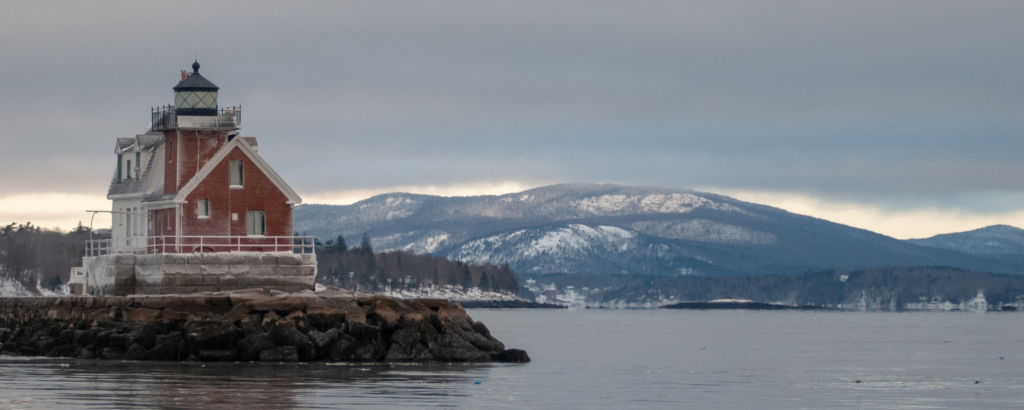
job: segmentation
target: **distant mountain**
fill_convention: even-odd
[[[951,266],[983,272],[1023,273],[1021,265],[939,248],[915,245],[876,233],[714,194],[679,189],[589,184],[561,184],[501,196],[443,197],[397,193],[380,195],[348,206],[304,205],[295,208],[295,230],[314,235],[325,241],[342,233],[352,244],[366,231],[377,250],[401,249],[419,253],[430,253],[472,263],[508,263],[521,275],[570,274],[732,275],[793,273],[831,269],[858,269],[887,266]]]
[[[994,225],[970,231],[938,235],[923,239],[912,239],[906,241],[914,244],[954,250],[973,255],[1016,263],[1024,265],[1024,230],[1008,225]]]

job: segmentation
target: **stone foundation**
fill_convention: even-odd
[[[83,258],[83,266],[87,272],[87,292],[92,295],[122,296],[137,294],[183,294],[226,291],[256,288],[264,288],[287,292],[294,292],[313,289],[316,272],[316,254],[296,254],[288,252],[222,252],[220,253],[121,255],[107,255]]]
[[[422,299],[402,300],[375,295],[355,294],[342,290],[265,294],[261,289],[240,292],[223,292],[187,295],[135,295],[124,297],[82,296],[16,298],[0,298],[0,355],[64,357],[107,360],[234,361],[282,362],[291,361],[398,362],[403,361],[529,362],[526,352],[505,348],[481,322],[474,322],[458,303],[451,306],[444,299]]]

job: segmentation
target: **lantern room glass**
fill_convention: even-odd
[[[217,109],[217,91],[181,91],[175,93],[175,107],[181,109]]]

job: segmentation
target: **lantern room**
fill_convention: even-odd
[[[192,64],[193,72],[189,73],[182,71],[182,81],[174,87],[176,114],[186,116],[217,116],[217,99],[219,87],[208,80],[199,73],[200,64],[196,61]]]

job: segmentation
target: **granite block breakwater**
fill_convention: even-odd
[[[451,305],[444,299],[401,299],[339,290],[265,293],[262,288],[241,291],[180,295],[82,296],[0,298],[0,354],[113,360],[218,361],[254,361],[271,362],[296,361],[373,362],[430,361],[453,362],[529,362],[529,356],[522,350],[506,349],[481,322],[475,322],[458,303]]]

